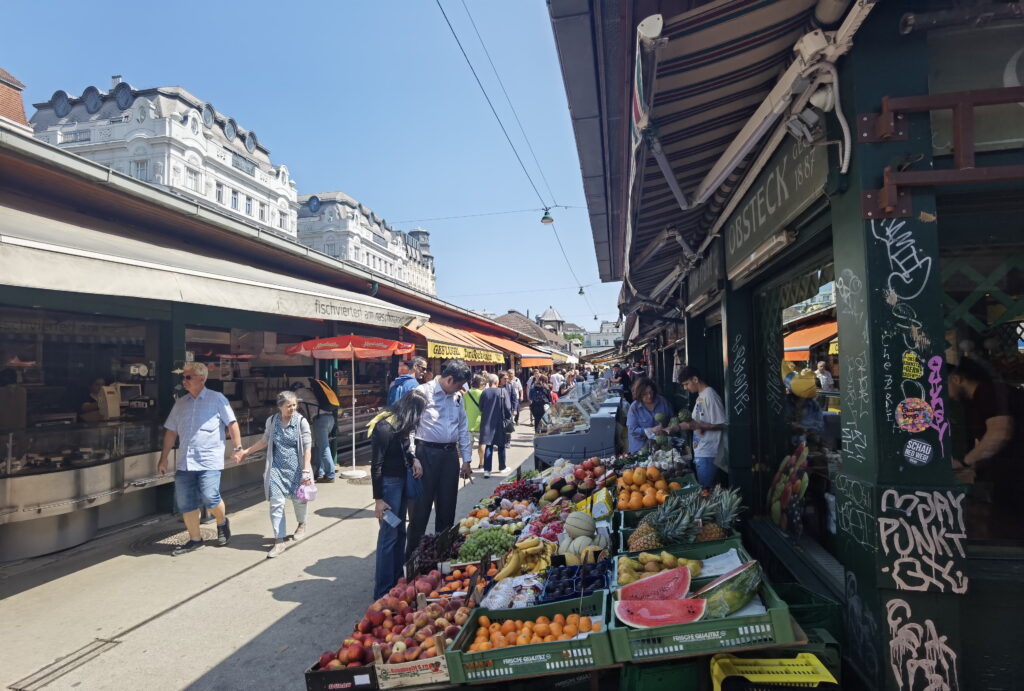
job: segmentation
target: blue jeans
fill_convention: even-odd
[[[714,486],[717,473],[717,468],[714,462],[714,457],[696,457],[695,462],[696,477],[699,483],[704,489],[709,489]]]
[[[335,424],[335,416],[327,414],[314,418],[312,426],[313,446],[314,446],[311,464],[316,477],[325,477],[329,479],[335,478],[336,473],[335,464],[329,439],[330,434]]]
[[[209,509],[217,506],[222,502],[219,490],[221,474],[221,470],[203,470],[189,471],[175,470],[175,503],[179,512],[186,513],[199,510],[202,505]]]
[[[285,516],[285,509],[286,499],[284,495],[279,495],[272,493],[269,500],[270,508],[270,515],[273,531],[276,539],[281,540],[285,539],[287,534]],[[293,494],[289,496],[295,512],[297,523],[301,524],[306,522],[308,502],[298,500]]]
[[[387,593],[403,575],[406,540],[406,510],[405,477],[396,477],[382,476],[382,484],[383,500],[402,521],[398,527],[393,528],[384,521],[379,521],[379,530],[376,551],[376,560],[374,594],[374,599],[378,599]]]
[[[491,472],[492,464],[493,449],[497,448],[498,452],[499,466],[499,470],[504,471],[506,464],[506,446],[498,444],[500,445],[489,445],[485,447],[484,464],[484,468],[485,472]]]

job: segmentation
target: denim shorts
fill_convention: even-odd
[[[180,513],[187,513],[198,510],[202,505],[209,509],[220,504],[221,498],[219,490],[221,474],[222,470],[208,470],[186,471],[176,470],[175,475],[175,501],[177,509]]]

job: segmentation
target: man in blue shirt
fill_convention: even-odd
[[[175,503],[182,514],[190,538],[188,542],[172,551],[173,557],[191,552],[204,546],[200,531],[200,507],[205,506],[217,520],[218,542],[221,546],[228,544],[231,535],[224,502],[221,498],[219,490],[225,455],[225,430],[230,434],[233,445],[232,459],[237,465],[242,459],[242,448],[240,430],[231,406],[223,395],[205,387],[208,371],[202,363],[189,362],[184,366],[183,385],[188,393],[176,401],[166,421],[162,450],[157,471],[162,476],[167,470],[169,454],[177,438],[180,442],[176,457],[175,480]]]
[[[407,361],[400,361],[398,367],[399,375],[390,385],[387,397],[387,405],[391,406],[406,394],[424,381],[427,373],[427,362],[425,358],[417,356]]]
[[[454,524],[459,477],[468,478],[472,476],[472,454],[468,420],[461,398],[462,385],[471,378],[471,370],[462,359],[453,359],[444,363],[440,376],[416,388],[426,396],[429,403],[422,415],[415,433],[415,455],[422,467],[422,496],[411,504],[409,512],[410,520],[407,536],[406,555],[407,559],[417,547],[424,533],[432,508],[435,513],[435,534],[440,534]],[[462,459],[461,467],[459,463],[460,450]]]

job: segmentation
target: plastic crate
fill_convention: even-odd
[[[701,545],[720,545],[735,540],[739,540],[738,533],[732,530],[730,535],[722,540],[710,541],[698,543],[685,543],[655,548],[649,551],[660,551],[662,550],[671,551],[670,548],[679,547],[692,548]],[[633,528],[624,527],[619,529],[619,547],[618,552],[620,556],[628,555],[633,556],[639,554],[639,551],[630,551],[628,545],[628,540],[634,531]]]
[[[618,591],[613,591],[609,599],[609,633],[615,658],[618,662],[632,662],[704,655],[725,650],[793,643],[796,639],[787,605],[765,580],[760,589],[759,594],[767,610],[764,614],[703,620],[687,624],[641,629],[635,629],[620,622],[614,614],[614,604]],[[739,549],[741,561],[748,558],[737,538],[704,544],[692,550],[681,550],[676,554],[691,559],[705,559],[735,546]]]
[[[714,691],[763,691],[784,690],[796,687],[826,689],[841,689],[836,680],[814,654],[802,653],[795,658],[789,659],[752,659],[723,654],[714,655],[711,662],[711,672]]]
[[[842,618],[843,614],[842,607],[838,602],[795,583],[779,583],[774,586],[780,597],[787,602],[792,616],[805,631],[816,628],[826,629],[837,642],[841,642],[844,630]]]
[[[356,691],[366,691],[379,689],[375,669],[372,664],[352,668],[344,667],[336,669],[320,669],[318,662],[305,671],[306,691],[327,691],[335,689],[350,689]]]
[[[809,653],[815,655],[825,666],[838,682],[842,683],[842,658],[840,645],[826,629],[821,628],[804,629],[808,643],[790,648],[776,648],[771,651],[772,656],[778,658],[793,658],[802,653]],[[744,657],[757,657],[757,653],[740,654]]]
[[[563,601],[590,595],[599,591],[606,591],[609,586],[609,581],[611,577],[608,571],[602,576],[602,585],[598,588],[587,590],[580,592],[580,584],[579,574],[582,569],[581,566],[565,567],[573,574],[572,577],[575,586],[574,591],[568,594],[559,596],[554,596],[549,593],[549,589],[550,581],[545,577],[544,589],[537,599],[537,603],[540,604]],[[614,564],[608,564],[609,572]],[[550,570],[546,573],[550,574]]]
[[[618,678],[618,670],[602,670],[604,671],[585,672],[563,675],[545,677],[540,684],[535,680],[528,680],[509,682],[507,686],[507,691],[536,691],[541,688],[545,691],[592,691],[592,674],[598,675],[597,686],[598,691],[616,691],[620,688],[624,691],[629,691],[630,687],[620,686]],[[475,685],[471,687],[472,691],[477,691],[480,687]]]
[[[704,664],[703,659],[684,662],[677,661],[668,663],[634,664],[623,666],[620,673],[620,689],[627,691],[665,691],[669,689],[682,689],[695,690],[701,688],[700,681]]]
[[[741,561],[749,561],[751,557],[745,552],[739,537],[732,537],[724,540],[692,544],[680,544],[657,549],[651,551],[659,553],[665,551],[675,556],[703,560],[726,552],[734,547],[739,552]],[[611,577],[611,587],[616,589],[621,587],[618,582],[618,570],[619,560],[626,557],[635,558],[640,552],[621,553],[614,559]],[[701,580],[700,576],[694,580]]]
[[[452,683],[473,683],[558,674],[607,666],[614,664],[607,628],[606,603],[607,591],[601,591],[583,598],[525,608],[497,610],[477,608],[471,613],[470,618],[446,652]],[[558,613],[565,615],[576,613],[602,622],[602,631],[577,639],[502,648],[470,653],[467,649],[475,637],[478,617],[485,615],[492,621],[519,620],[533,620],[540,616],[551,617]]]

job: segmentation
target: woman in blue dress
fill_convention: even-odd
[[[312,438],[308,421],[296,410],[298,402],[296,395],[291,391],[284,391],[277,395],[277,404],[279,412],[267,419],[263,437],[252,446],[243,451],[243,458],[254,452],[267,448],[264,478],[264,490],[270,505],[270,515],[275,541],[266,558],[278,557],[284,550],[286,536],[285,507],[286,499],[290,498],[295,512],[297,524],[293,537],[296,541],[303,538],[306,530],[307,502],[298,499],[295,494],[300,484],[313,484],[311,461]]]
[[[667,401],[659,395],[657,387],[653,380],[647,377],[640,377],[634,382],[632,391],[633,401],[629,407],[627,415],[627,424],[629,447],[629,453],[636,453],[648,446],[649,439],[646,434],[647,429],[655,428],[659,430],[664,426],[656,420],[656,414],[664,414],[666,419],[672,417],[673,412]]]

